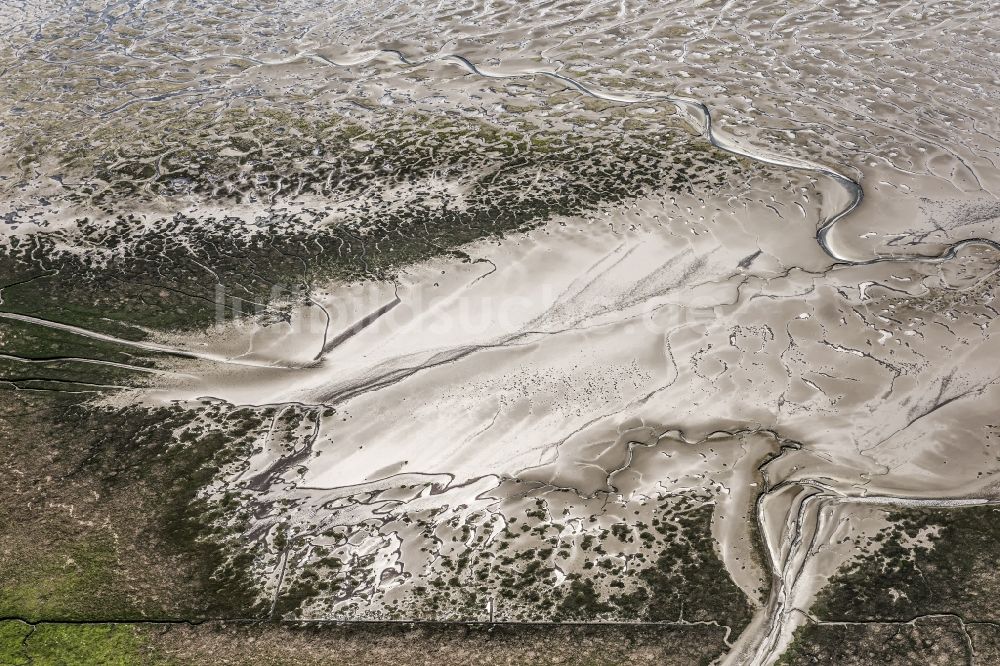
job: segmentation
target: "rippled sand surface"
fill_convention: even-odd
[[[189,417],[177,437],[222,423],[237,405],[261,420],[245,453],[221,467],[200,496],[223,507],[213,518],[232,554],[254,544],[248,568],[271,617],[354,620],[665,621],[726,627],[726,664],[764,664],[780,658],[828,577],[861,552],[893,508],[955,508],[998,502],[995,414],[1000,389],[994,333],[1000,252],[999,19],[981,3],[337,3],[52,3],[2,7],[0,162],[5,275],[3,320],[159,356],[153,373],[128,359],[104,359],[145,374],[94,399],[115,409],[178,404]],[[41,302],[16,286],[52,276],[75,283],[64,299]],[[710,602],[685,585],[718,589]]]

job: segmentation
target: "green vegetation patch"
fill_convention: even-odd
[[[44,623],[33,626],[17,621],[2,621],[0,625],[0,663],[10,666],[130,666],[137,664],[153,666],[166,666],[169,662],[160,658],[149,648],[141,627],[137,625],[115,624],[58,624]]]
[[[104,598],[114,589],[117,554],[110,534],[102,531],[94,535],[83,533],[75,540],[58,543],[49,542],[55,547],[15,559],[5,568],[3,581],[0,585],[0,616],[38,619],[56,614],[71,617],[86,616],[92,609],[94,604]]]
[[[0,616],[40,620],[115,620],[148,618],[247,617],[263,612],[246,567],[255,550],[251,543],[237,556],[231,558],[223,543],[241,534],[239,519],[216,524],[219,509],[200,493],[225,465],[246,454],[255,432],[268,417],[264,412],[207,407],[200,411],[170,407],[154,409],[135,407],[122,410],[96,407],[71,394],[2,391],[0,395],[0,470],[9,483],[0,501]],[[199,419],[203,412],[213,411],[213,418]]]

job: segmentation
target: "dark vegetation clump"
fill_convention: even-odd
[[[1000,550],[1000,510],[991,506],[974,506],[950,509],[913,509],[892,512],[888,517],[894,523],[876,535],[873,553],[853,560],[834,576],[818,596],[813,613],[824,620],[863,621],[879,620],[904,622],[925,614],[956,614],[968,621],[997,621],[1000,616],[993,601],[1000,596],[1000,576],[996,568],[997,554]]]
[[[594,136],[548,128],[508,128],[446,118],[377,118],[369,125],[352,124],[337,118],[304,119],[241,112],[220,126],[123,145],[106,158],[93,145],[67,151],[67,167],[80,173],[65,195],[83,204],[109,207],[95,219],[80,219],[65,229],[12,238],[0,258],[0,282],[4,287],[4,308],[130,338],[143,338],[145,329],[198,329],[219,320],[257,314],[278,319],[287,316],[276,303],[302,301],[310,285],[320,278],[349,281],[391,278],[401,266],[444,255],[471,260],[460,248],[472,242],[527,231],[554,217],[587,215],[653,191],[689,192],[722,187],[738,160],[667,128],[643,133],[608,132]],[[252,202],[253,220],[209,214],[131,212],[179,187],[186,195],[206,203]],[[313,202],[279,210],[273,203],[299,201],[308,194]],[[280,123],[290,124],[295,131],[274,133]],[[153,162],[160,163],[155,175],[146,174]]]

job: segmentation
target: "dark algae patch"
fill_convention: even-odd
[[[190,329],[255,311],[281,318],[281,310],[267,307],[280,300],[300,298],[317,278],[348,281],[391,278],[400,267],[443,255],[466,258],[460,248],[475,241],[527,231],[554,217],[589,215],[651,192],[698,193],[732,186],[728,176],[741,161],[667,125],[652,125],[644,132],[622,132],[622,118],[608,118],[606,131],[595,136],[547,125],[491,124],[444,114],[379,112],[364,123],[328,113],[296,116],[270,109],[238,109],[176,131],[151,126],[146,134],[108,127],[109,136],[125,136],[123,144],[91,137],[64,155],[66,169],[78,176],[64,179],[52,201],[65,200],[86,210],[56,229],[12,238],[0,259],[0,276],[5,310],[38,316],[130,338],[144,337],[144,329]],[[220,213],[236,203],[246,206],[241,218]],[[152,162],[158,164],[157,174],[144,175]]]
[[[485,546],[482,531],[455,555],[434,560],[425,583],[418,585],[403,604],[392,604],[400,619],[419,617],[465,621],[483,619],[483,610],[491,600],[496,620],[572,622],[618,621],[623,622],[716,622],[737,632],[747,625],[753,612],[747,599],[733,582],[716,553],[710,525],[713,506],[684,499],[664,502],[653,526],[619,522],[615,536],[608,529],[601,537],[575,535],[559,526],[540,523],[526,533],[518,527],[524,522],[515,517],[492,544]],[[609,540],[623,540],[642,539],[643,550],[624,557],[608,553]],[[347,584],[344,574],[332,578],[324,569],[314,579]],[[544,536],[543,546],[527,547],[534,536]],[[323,599],[323,582],[312,591]]]
[[[875,536],[866,553],[845,564],[822,589],[810,611],[815,620],[798,629],[780,663],[788,666],[804,664],[941,664],[996,663],[990,655],[1000,655],[996,623],[1000,618],[995,601],[1000,595],[1000,577],[995,566],[1000,548],[1000,510],[989,505],[944,509],[910,509],[894,511],[887,516],[892,523]],[[970,644],[975,648],[975,660],[970,651]]]
[[[964,666],[970,663],[995,663],[988,661],[973,660],[959,621],[955,618],[926,618],[911,623],[817,624],[809,624],[797,630],[793,642],[777,663],[781,666],[837,665],[842,666],[911,666],[915,664],[931,664],[945,666]]]
[[[841,569],[819,594],[812,611],[818,619],[848,621],[909,620],[927,614],[955,614],[969,621],[997,621],[1000,617],[995,601],[1000,595],[1000,575],[996,567],[997,555],[1000,551],[1000,510],[990,505],[949,509],[914,509],[893,512],[888,516],[892,523],[875,537],[871,554],[861,556]]]
[[[749,622],[752,611],[743,593],[736,587],[715,551],[710,529],[712,505],[705,505],[677,513],[672,521],[653,528],[656,536],[650,534],[655,558],[650,565],[640,565],[626,574],[616,564],[602,566],[608,559],[598,559],[596,569],[589,569],[588,580],[580,574],[570,574],[573,579],[569,589],[562,597],[555,616],[561,620],[586,620],[607,615],[629,621],[666,622],[682,620],[699,621],[715,621],[739,631]],[[604,599],[595,591],[594,580],[600,582],[616,575],[634,577],[638,584],[632,592],[616,592],[625,582],[612,580],[607,584],[611,592]]]

